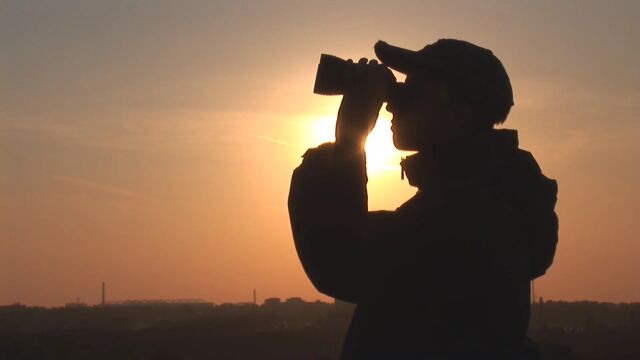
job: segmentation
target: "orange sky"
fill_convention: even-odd
[[[312,95],[315,68],[321,52],[356,58],[373,55],[372,45],[379,39],[414,49],[443,37],[461,38],[489,48],[501,58],[511,76],[516,104],[504,127],[519,129],[521,146],[533,152],[547,175],[559,181],[560,241],[555,265],[536,285],[538,293],[548,299],[618,301],[640,301],[640,226],[636,220],[640,205],[640,157],[635,145],[640,134],[640,27],[636,24],[640,3],[632,1],[610,4],[600,1],[523,3],[507,1],[461,2],[387,1],[305,3],[293,1],[246,2],[168,1],[99,2],[93,1],[22,2],[0,1],[0,291],[0,302],[52,306],[75,300],[98,303],[101,280],[106,280],[109,300],[152,298],[204,298],[215,302],[248,301],[255,287],[259,298],[301,296],[307,299],[326,299],[312,288],[297,260],[289,228],[286,203],[290,175],[305,149],[329,138],[339,98]],[[415,192],[399,178],[398,153],[379,151],[370,174],[370,209],[394,209]],[[388,114],[382,112],[374,143],[388,150]]]

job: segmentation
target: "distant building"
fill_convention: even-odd
[[[72,303],[67,303],[63,306],[66,308],[84,308],[89,306],[85,303],[77,302],[70,302]]]
[[[301,305],[307,303],[300,297],[291,297],[286,299],[286,304],[290,305],[299,304]]]
[[[186,307],[202,309],[204,310],[213,308],[214,304],[200,299],[142,299],[140,300],[128,300],[107,302],[102,306],[109,307]]]
[[[14,303],[12,304],[4,305],[0,305],[0,311],[5,310],[12,311],[10,310],[26,309],[27,307],[26,305],[18,303]]]
[[[264,301],[263,307],[264,306],[271,306],[278,305],[282,304],[281,299],[276,297],[272,297],[270,298],[266,298]]]
[[[80,302],[80,298],[78,297],[75,303],[67,303],[65,304],[65,308],[81,308],[89,306],[85,303]]]

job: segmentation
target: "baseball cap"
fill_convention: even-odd
[[[513,94],[510,80],[502,63],[490,50],[473,44],[469,42],[455,39],[441,39],[417,51],[410,50],[391,45],[383,41],[378,41],[374,47],[376,55],[381,62],[388,67],[405,74],[409,74],[419,71],[433,72],[445,81],[454,99],[462,100],[471,104],[473,110],[483,121],[487,121],[491,126],[504,122],[513,104]]]

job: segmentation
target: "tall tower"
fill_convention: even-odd
[[[256,289],[253,289],[253,304],[255,305],[257,304],[256,297]]]
[[[535,304],[536,298],[535,288],[535,284],[534,280],[531,280],[530,284],[531,290],[531,297],[530,302],[531,304]]]
[[[105,283],[106,282],[102,281],[101,302],[101,305],[104,306],[106,305],[106,300],[105,287]]]

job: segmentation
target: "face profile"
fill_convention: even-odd
[[[391,96],[386,109],[393,114],[392,127],[394,145],[400,150],[413,151],[418,151],[449,142],[455,138],[467,135],[475,130],[474,124],[466,104],[451,102],[446,84],[425,73],[421,74],[407,75],[406,82],[397,84],[396,96]]]
[[[396,95],[390,98],[386,109],[394,116],[391,120],[394,144],[398,150],[417,151],[442,141],[447,137],[449,122],[449,106],[444,95],[444,85],[424,75],[408,75],[405,83],[400,85]]]

